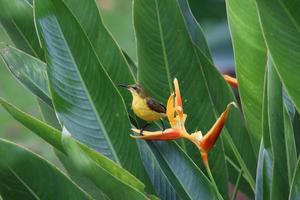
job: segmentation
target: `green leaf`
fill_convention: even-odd
[[[245,118],[247,127],[252,136],[254,146],[256,152],[259,146],[262,133],[261,120],[262,122],[262,115],[264,78],[266,69],[267,55],[267,50],[261,30],[257,13],[255,0],[243,0],[239,1],[229,0],[226,3],[229,26],[233,43],[235,61],[238,81],[239,92],[241,99],[243,111]]]
[[[144,194],[139,191],[144,189],[142,188],[138,188],[130,187],[127,182],[123,182],[119,181],[116,177],[112,176],[109,172],[96,163],[90,158],[81,150],[76,142],[72,139],[71,135],[67,130],[63,128],[63,132],[62,141],[64,147],[68,155],[74,163],[74,164],[78,169],[80,171],[88,177],[97,185],[108,195],[110,199],[115,199],[115,200],[124,198],[125,199],[148,199]],[[105,184],[103,184],[103,180],[105,180]],[[117,189],[117,193],[113,191]]]
[[[63,152],[64,151],[61,145],[60,137],[59,134],[60,132],[54,128],[43,122],[29,115],[17,108],[0,97],[0,103],[5,110],[10,114],[18,121],[24,125],[27,128],[48,142],[55,148]],[[40,131],[43,130],[45,131]]]
[[[43,101],[49,106],[52,107],[52,104],[48,88],[48,80],[46,70],[46,64],[38,59],[20,50],[10,46],[4,46],[0,48],[0,55],[4,61],[6,66],[18,81],[28,89],[35,95]]]
[[[52,1],[41,1],[35,1],[35,12],[36,20],[39,31],[46,54],[46,58],[48,65],[48,75],[52,99],[59,119],[63,125],[72,133],[75,138],[100,152],[106,156],[120,164],[135,175],[145,181],[147,181],[147,177],[138,154],[138,150],[134,141],[129,139],[130,127],[130,122],[121,96],[103,67],[85,33],[76,19],[62,1],[58,0]]]
[[[256,188],[255,199],[257,200],[270,199],[270,194],[271,190],[270,186],[272,181],[272,162],[273,164],[272,158],[272,154],[269,150],[264,148],[264,146],[263,141],[260,148],[258,163],[256,179]]]
[[[134,74],[120,48],[111,34],[107,29],[102,20],[100,14],[100,9],[98,8],[95,0],[62,0],[70,10],[79,23],[82,28],[95,51],[96,54],[103,67],[111,78],[115,85],[121,84],[132,84],[137,81],[135,81]],[[124,98],[128,109],[132,108],[131,107],[131,94],[126,90],[120,87],[120,92]]]
[[[39,58],[43,60],[44,59],[43,50],[40,48],[38,39],[34,24],[33,16],[33,12],[32,5],[26,0],[0,0],[0,7],[6,9],[2,9],[0,16],[0,20],[5,29],[15,46],[20,49],[31,55]]]
[[[231,185],[235,184],[242,170],[242,168],[234,163],[232,160],[227,157],[226,156],[226,160],[230,183],[233,184]],[[243,193],[250,199],[254,199],[255,194],[254,194],[252,189],[249,184],[247,179],[247,175],[246,177],[243,171],[242,177],[241,181],[240,179],[239,191]],[[255,187],[255,182],[254,185]],[[232,196],[231,197],[232,199]]]
[[[296,145],[297,153],[297,157],[299,156],[300,152],[300,115],[297,111],[295,114],[295,116],[293,120],[293,124],[294,136]]]
[[[49,107],[47,104],[40,100],[38,100],[39,106],[42,114],[43,120],[44,121],[48,124],[55,128],[59,130],[61,130],[61,126],[58,120],[55,112],[53,108],[54,107]]]
[[[180,197],[187,194],[181,194],[181,191],[177,190],[174,186],[175,182],[170,179],[169,170],[164,168],[163,167],[161,162],[159,162],[159,155],[158,155],[154,153],[146,142],[142,140],[138,140],[137,142],[139,149],[140,154],[146,171],[147,172],[152,183],[155,191],[161,199],[169,200],[178,199],[188,199]]]
[[[294,176],[293,174],[293,179],[291,187],[290,195],[289,196],[289,200],[298,200],[300,195],[300,159],[298,159],[297,165],[295,171]]]
[[[137,66],[136,64],[128,54],[123,50],[122,52],[126,59],[131,69],[131,71],[132,71],[135,78],[136,80],[137,74],[137,69],[138,71]]]
[[[295,105],[298,111],[300,111],[300,88],[296,86],[299,81],[300,73],[299,63],[300,51],[300,14],[297,9],[300,5],[300,1],[266,0],[257,0],[257,6],[260,18],[261,25],[265,40],[271,55],[273,59],[274,65],[278,72],[279,76],[283,83],[288,93]]]
[[[193,162],[176,143],[172,142],[152,142],[154,143],[149,143],[152,150],[156,154],[156,158],[158,158],[160,165],[165,168],[169,169],[176,181],[172,181],[172,183],[178,182],[180,186],[173,184],[174,187],[176,187],[176,191],[182,191],[186,193],[184,195],[188,195],[188,199],[218,199],[215,193],[212,185],[205,175],[199,169]],[[182,173],[182,169],[184,169],[184,173]],[[186,198],[183,196],[181,196],[181,198]]]
[[[287,199],[289,189],[281,189],[284,188],[289,188],[288,173],[286,146],[285,140],[284,127],[283,99],[282,92],[282,86],[279,78],[277,73],[270,60],[270,64],[268,70],[268,107],[269,127],[271,146],[272,151],[273,155],[273,164],[271,192],[271,199]]]
[[[271,195],[272,176],[273,172],[273,154],[272,152],[270,139],[269,122],[268,101],[269,101],[268,94],[268,88],[269,82],[268,75],[268,71],[266,71],[265,74],[263,92],[263,99],[262,116],[262,120],[261,124],[262,128],[262,140],[259,154],[257,170],[256,179],[256,199],[261,200],[266,199],[270,199]]]
[[[4,199],[79,199],[92,199],[91,197],[71,181],[66,175],[53,165],[47,161],[32,152],[21,147],[15,144],[0,138],[0,185],[1,183],[0,192]]]
[[[22,81],[20,78],[20,82],[32,92],[46,103],[43,103],[39,98],[38,101],[39,105],[42,115],[45,120],[51,120],[47,122],[56,127],[60,126],[58,121],[53,110],[47,106],[47,104],[52,106],[51,100],[44,95],[48,94],[47,80],[42,80],[45,76],[46,72],[43,72],[43,67],[41,66],[39,70],[33,63],[33,67],[29,61],[29,54],[41,60],[45,60],[43,51],[40,47],[39,41],[34,24],[32,3],[30,3],[26,0],[15,0],[11,1],[5,0],[1,0],[0,5],[6,8],[0,17],[1,22],[4,24],[6,31],[16,47],[24,52],[26,58],[26,62],[20,62],[16,63],[17,57],[10,58],[14,60],[6,60],[6,62],[12,62],[6,64],[13,64],[14,68],[11,69],[11,71],[16,78],[19,79],[17,76],[21,72]],[[33,61],[34,63],[38,63],[40,61]],[[45,89],[44,91],[40,91],[40,89]],[[34,68],[32,69],[26,70],[30,68]],[[33,70],[33,72],[29,71]],[[11,54],[8,55],[12,56]]]
[[[187,0],[177,0],[183,17],[185,22],[186,27],[192,40],[195,45],[199,47],[209,60],[212,61],[212,58],[207,42],[202,29],[200,25],[197,21],[193,15],[188,2]]]
[[[283,98],[284,104],[288,112],[288,114],[291,120],[293,120],[295,116],[296,110],[294,105],[292,101],[288,95],[285,88],[283,88]]]
[[[66,153],[65,149],[62,145],[61,140],[62,135],[60,131],[31,116],[23,112],[17,108],[0,98],[0,103],[14,118],[20,122],[26,127],[32,131],[54,147],[61,152]],[[109,159],[93,150],[89,148],[83,144],[79,142],[76,143],[80,146],[80,151],[87,157],[81,159],[86,159],[90,160],[95,164],[100,167],[102,171],[104,170],[109,174],[110,174],[112,179],[122,182],[123,186],[125,182],[129,187],[135,188],[141,192],[144,192],[144,185],[140,181],[127,171],[119,166]],[[100,182],[97,182],[97,186],[102,189],[102,185],[106,184],[98,184]],[[106,179],[102,179],[102,183],[108,180]],[[73,141],[69,143],[74,143]],[[98,181],[101,179],[96,179]]]
[[[77,170],[77,169],[74,165],[69,157],[63,153],[57,150],[55,150],[55,154],[59,159],[59,160],[63,165],[67,172],[70,178],[75,182],[84,190],[89,194],[96,200],[103,200],[107,199],[107,198],[104,193],[100,190],[100,188],[95,185],[90,179]]]
[[[297,154],[295,141],[293,128],[290,116],[289,115],[288,110],[285,105],[284,108],[284,129],[285,137],[286,149],[287,157],[288,173],[289,183],[291,186],[291,183],[295,167],[296,167],[297,159]]]
[[[208,131],[218,116],[224,109],[229,102],[234,101],[232,92],[223,79],[223,78],[204,53],[195,46],[182,14],[178,1],[174,0],[159,1],[155,0],[147,1],[136,0],[134,3],[134,21],[137,39],[138,59],[139,66],[138,71],[138,77],[139,81],[147,90],[151,94],[161,102],[165,102],[170,94],[173,90],[173,78],[177,77],[180,83],[183,99],[185,112],[189,115],[186,122],[189,133],[199,129],[204,133]],[[240,162],[244,162],[243,167],[250,167],[252,175],[246,174],[254,177],[255,171],[255,158],[248,134],[243,126],[240,113],[236,110],[232,112],[230,119],[227,124],[228,132],[225,129],[224,134],[230,133],[234,142],[230,142],[228,146],[240,150],[233,152],[242,155],[235,155],[231,154],[231,157],[238,156]],[[213,177],[218,176],[217,182],[222,193],[226,196],[227,190],[227,172],[225,164],[224,152],[221,141],[211,152],[211,158],[214,155],[220,158],[215,160],[216,170]],[[195,149],[191,149],[191,145],[186,144],[185,146],[190,155],[197,155]]]

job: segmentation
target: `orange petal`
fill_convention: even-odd
[[[174,106],[174,94],[172,93],[169,98],[167,104],[167,116],[169,121],[171,125],[171,127],[174,127],[176,123],[175,120],[174,115],[175,111]]]
[[[174,82],[175,91],[176,97],[176,107],[180,107],[181,108],[178,113],[181,119],[183,115],[183,108],[181,95],[179,87],[178,80],[175,78],[173,82]]]
[[[207,152],[213,147],[217,140],[223,128],[228,117],[229,112],[231,107],[237,105],[233,102],[229,104],[228,103],[226,110],[222,113],[213,126],[201,140],[199,143],[200,149],[205,152]]]
[[[147,131],[143,131],[143,135],[137,135],[139,136],[131,135],[131,137],[136,139],[153,140],[174,140],[182,137],[180,129],[174,129],[170,128],[163,131],[164,132],[160,131],[153,131],[155,132]],[[140,132],[140,130],[136,129],[132,129],[132,131],[139,134]]]
[[[237,79],[232,77],[228,75],[223,75],[224,78],[226,82],[232,86],[232,87],[237,88],[238,88],[238,84]]]

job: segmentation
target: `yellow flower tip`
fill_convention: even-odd
[[[223,75],[224,78],[226,82],[232,86],[232,87],[237,88],[238,88],[238,84],[237,79],[232,77],[228,75]]]
[[[178,80],[175,78],[173,82],[174,83],[176,98],[176,105],[182,107],[183,107],[182,105],[182,101],[179,85]]]

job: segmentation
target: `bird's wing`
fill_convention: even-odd
[[[147,104],[151,110],[153,110],[159,113],[166,113],[166,107],[162,104],[151,98],[147,98]]]

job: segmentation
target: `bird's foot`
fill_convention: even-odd
[[[144,136],[143,132],[144,130],[145,129],[141,129],[140,134],[142,136]]]
[[[141,135],[143,136],[143,132],[148,125],[149,127],[149,123],[145,124],[141,129],[140,134]]]

